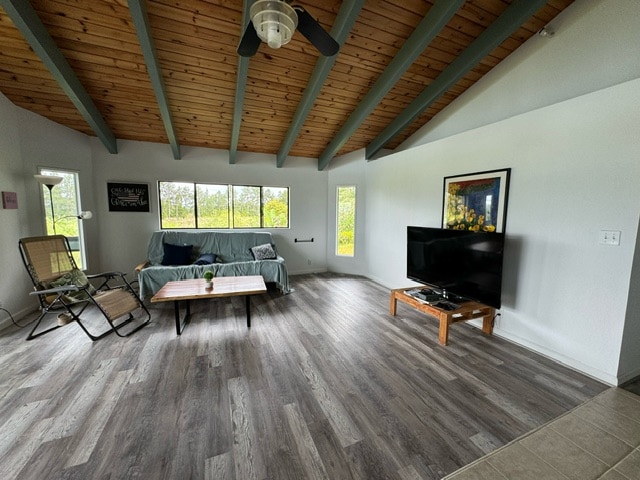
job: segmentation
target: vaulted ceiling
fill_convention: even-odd
[[[243,15],[254,0],[0,0],[0,91],[15,104],[85,134],[99,137],[110,153],[117,153],[117,138],[166,143],[176,159],[182,158],[181,146],[197,146],[229,150],[229,163],[235,163],[238,151],[274,154],[277,167],[285,166],[287,156],[307,157],[323,171],[336,156],[364,148],[366,157],[371,159],[382,149],[394,149],[566,8],[573,0],[351,0],[296,0],[340,43],[339,53],[325,58],[299,32],[281,49],[272,49],[263,43],[254,57],[244,59],[235,53],[249,15]]]

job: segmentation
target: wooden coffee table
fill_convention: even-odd
[[[439,320],[439,343],[446,346],[448,343],[449,327],[453,324],[459,322],[478,319],[483,319],[482,332],[489,335],[493,332],[493,320],[495,317],[495,308],[471,301],[461,303],[458,309],[452,310],[444,310],[420,301],[407,293],[405,292],[416,288],[414,287],[407,288],[395,289],[391,291],[390,302],[390,314],[395,317],[397,308],[397,300],[405,303],[422,312],[435,317]]]
[[[205,279],[191,279],[167,282],[151,299],[151,303],[174,301],[176,329],[177,335],[181,334],[190,318],[190,301],[192,300],[245,295],[247,327],[251,327],[250,310],[250,295],[265,293],[267,289],[262,276],[234,276],[230,277],[214,277],[212,289],[206,289]],[[186,302],[186,313],[183,320],[180,319],[179,304],[180,300]]]

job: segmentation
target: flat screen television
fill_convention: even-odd
[[[434,288],[439,293],[445,292],[446,296],[474,300],[483,304],[497,308],[501,308],[501,296],[504,237],[503,233],[477,232],[413,226],[407,226],[407,278]],[[456,303],[455,298],[450,299]]]

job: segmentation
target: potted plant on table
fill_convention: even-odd
[[[213,283],[212,281],[214,277],[214,273],[210,270],[208,270],[204,272],[203,277],[206,283],[206,289],[212,289],[213,287]]]

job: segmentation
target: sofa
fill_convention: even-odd
[[[262,275],[266,283],[275,283],[281,292],[286,294],[290,292],[287,268],[285,261],[277,252],[270,232],[171,231],[156,231],[151,235],[148,245],[147,260],[136,268],[139,284],[139,294],[143,300],[154,295],[166,282],[187,279],[202,278],[205,271],[212,270],[215,276],[233,276]]]

